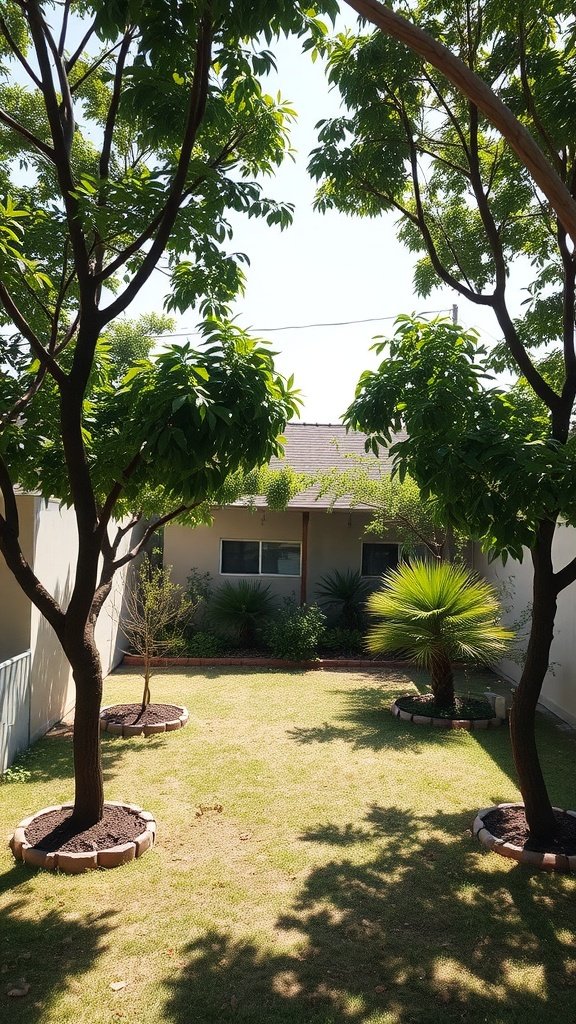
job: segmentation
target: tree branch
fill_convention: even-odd
[[[9,115],[7,111],[0,109],[0,121],[13,131],[20,135],[52,162],[55,163],[55,153],[53,149]]]
[[[16,305],[4,284],[0,280],[0,301],[17,328],[30,345],[32,350],[41,363],[60,385],[67,379],[60,366],[42,344]]]
[[[11,34],[4,18],[0,16],[0,29],[14,54],[31,79],[38,88],[41,88],[41,82],[14,39]]]
[[[576,244],[576,203],[568,190],[531,135],[488,85],[445,46],[421,29],[376,0],[346,0],[347,4],[361,16],[389,35],[419,54],[425,61],[435,67],[458,89],[473,102],[502,134],[549,201],[567,232]]]
[[[212,25],[208,16],[204,16],[201,21],[196,50],[196,63],[190,96],[186,126],[177,168],[173,179],[164,213],[153,242],[140,267],[122,294],[105,309],[101,311],[100,318],[103,327],[125,310],[149,278],[165,248],[177,216],[185,189],[187,175],[195,139],[203,119],[208,92],[212,45]]]
[[[143,535],[133,549],[132,549],[119,559],[114,562],[114,569],[117,570],[134,559],[139,554],[156,531],[184,513],[190,511],[203,503],[200,501],[189,505],[183,504],[152,523],[145,530]]]
[[[86,242],[82,228],[79,204],[74,195],[75,184],[70,162],[67,136],[60,118],[60,107],[54,85],[45,34],[46,27],[37,0],[29,0],[26,10],[42,80],[42,93],[51,131],[54,148],[54,162],[56,167],[60,189],[66,211],[67,223],[75,259],[75,264],[80,291],[88,301],[93,293],[89,290],[90,272]],[[60,70],[62,65],[59,60]]]

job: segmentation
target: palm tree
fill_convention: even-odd
[[[494,589],[474,573],[456,565],[444,562],[416,562],[403,563],[383,577],[381,589],[370,596],[367,603],[367,610],[380,620],[371,627],[366,638],[367,647],[374,653],[398,651],[429,671],[436,706],[446,709],[454,706],[453,660],[489,662],[502,655],[514,635],[499,624],[500,607]]]

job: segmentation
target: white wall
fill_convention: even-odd
[[[570,723],[576,726],[576,586],[574,583],[559,595],[554,637],[550,658],[551,667],[544,683],[541,700],[544,705]],[[504,566],[500,560],[491,563],[481,554],[476,555],[475,566],[480,573],[497,586],[504,586],[503,604],[510,606],[503,619],[508,623],[516,621],[531,607],[533,571],[530,553],[527,550],[522,563],[509,560]],[[562,525],[557,527],[553,548],[554,569],[558,570],[576,555],[576,529]],[[521,674],[521,666],[507,659],[498,665],[498,670],[513,682],[518,682]]]

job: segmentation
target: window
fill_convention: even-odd
[[[362,559],[361,572],[362,576],[375,577],[381,576],[388,570],[397,566],[399,559],[399,548],[398,544],[371,542],[362,543]]]
[[[222,541],[221,550],[221,574],[259,574],[259,541]]]
[[[299,542],[239,541],[221,540],[221,574],[244,575],[267,575],[300,576],[300,557],[301,547]]]

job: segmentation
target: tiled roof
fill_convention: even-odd
[[[355,458],[366,456],[365,445],[366,435],[353,431],[347,432],[345,427],[339,424],[288,423],[285,432],[285,455],[283,459],[273,458],[270,464],[272,470],[288,466],[298,472],[311,473],[336,468],[344,470],[352,467]],[[332,506],[333,502],[328,496],[318,498],[318,487],[313,487],[295,496],[289,503],[289,508],[327,508]],[[380,471],[386,473],[391,471],[392,461],[387,452],[380,450]],[[334,507],[345,509],[351,507],[346,498],[340,498],[334,503]],[[256,499],[256,505],[265,504],[264,499]],[[397,435],[398,439],[406,435]]]

